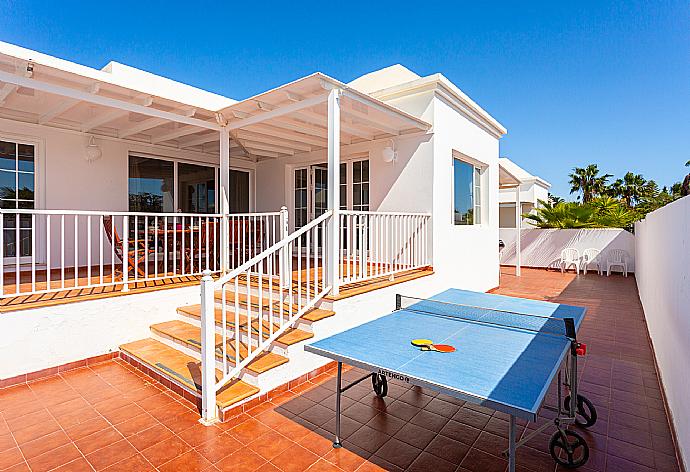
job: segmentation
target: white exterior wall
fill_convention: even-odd
[[[121,344],[149,337],[151,324],[175,319],[177,307],[199,302],[200,290],[198,286],[189,287],[65,304],[50,307],[22,310],[4,313],[0,317],[0,332],[12,334],[0,337],[0,379],[53,367],[118,350]]]
[[[527,267],[554,268],[559,266],[561,251],[566,248],[571,247],[578,249],[581,255],[585,249],[591,248],[599,249],[604,256],[607,251],[613,249],[624,249],[629,255],[628,268],[630,273],[635,271],[635,236],[629,232],[621,229],[533,229],[521,229],[521,265]],[[515,250],[516,230],[512,228],[501,228],[499,234],[506,246],[500,253],[500,262],[504,265],[515,265]]]
[[[636,280],[657,362],[660,378],[670,410],[670,418],[675,429],[680,456],[686,466],[690,465],[690,379],[688,373],[688,362],[690,358],[690,197],[685,197],[647,215],[644,220],[635,224],[636,241],[635,248],[637,265]]]
[[[434,269],[449,281],[448,286],[472,290],[485,291],[499,285],[498,236],[499,216],[498,205],[499,143],[497,139],[458,113],[442,100],[434,98],[434,136],[433,223]],[[482,177],[482,223],[477,225],[453,225],[453,151],[457,151],[487,166]]]
[[[548,189],[541,186],[534,182],[525,183],[520,185],[520,201],[524,203],[529,202],[536,206],[539,200],[548,201]],[[499,203],[515,203],[515,188],[504,188],[499,190]]]

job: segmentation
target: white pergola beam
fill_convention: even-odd
[[[377,129],[388,134],[399,135],[399,130],[380,123],[374,120],[368,118],[359,113],[353,111],[345,110],[341,110],[341,114],[351,119],[352,121],[352,125],[356,127],[356,123],[360,123],[366,126]]]
[[[18,87],[16,84],[6,83],[1,87],[0,88],[0,105],[4,104],[4,103],[8,97],[18,89]]]
[[[236,139],[240,144],[246,148],[249,153],[253,153],[254,150],[262,150],[275,152],[290,155],[294,155],[295,151],[289,147],[273,145],[262,142],[243,139]]]
[[[292,130],[301,134],[297,135],[288,131],[287,131],[272,122],[267,124],[255,125],[246,131],[254,131],[262,134],[299,142],[314,146],[323,147],[327,147],[327,139],[318,137],[304,133],[295,129]],[[297,125],[295,128],[299,128]]]
[[[228,125],[229,130],[239,129],[244,127],[263,122],[270,119],[290,114],[303,109],[312,107],[327,100],[327,95],[321,95],[298,102],[295,102],[257,115],[253,115],[240,120],[230,122]]]
[[[123,129],[118,132],[118,138],[125,138],[159,126],[167,122],[167,120],[159,118],[148,118],[128,128]]]
[[[128,111],[120,110],[111,110],[99,115],[84,123],[80,127],[81,132],[88,132],[104,124],[119,118],[128,114]]]
[[[180,143],[180,148],[186,148],[205,144],[211,142],[215,142],[220,138],[214,133],[206,134],[186,140]]]
[[[343,95],[351,99],[359,102],[367,106],[387,114],[393,113],[392,110],[384,105],[368,99],[350,90],[344,90]],[[407,115],[400,112],[395,113],[396,118],[411,126],[426,131],[431,127],[427,124],[419,121],[410,116]]]
[[[43,124],[48,123],[62,114],[78,105],[80,101],[73,98],[66,98],[50,110],[41,115],[38,120],[38,124]],[[88,88],[88,93],[97,94],[100,89],[100,85],[98,83],[94,83]]]
[[[324,123],[327,117],[316,112],[309,110],[303,110],[293,115],[296,117],[315,124]],[[340,129],[346,133],[355,136],[365,139],[369,140],[373,139],[374,136],[360,129],[347,125],[343,123],[340,123]]]
[[[219,130],[220,126],[216,123],[190,117],[182,116],[174,113],[156,109],[125,101],[101,96],[59,85],[43,82],[38,80],[9,73],[4,71],[0,71],[0,82],[4,82],[36,90],[82,101],[111,108],[115,108],[141,114],[146,116],[162,118],[170,121],[207,129]]]
[[[327,129],[323,127],[313,125],[310,123],[300,122],[287,117],[281,117],[262,124],[263,125],[299,132],[320,138],[327,141]]]
[[[113,121],[128,114],[130,112],[123,110],[112,110],[101,115],[95,117],[89,121],[82,124],[80,128],[82,132],[87,132],[109,122]],[[136,100],[141,106],[150,107],[153,103],[153,97],[149,96],[141,96],[136,98]]]
[[[286,154],[273,151],[264,150],[260,149],[256,149],[252,151],[251,155],[260,156],[271,158],[279,158],[288,156]]]
[[[262,142],[268,144],[273,144],[286,147],[295,150],[303,151],[307,152],[312,150],[311,146],[297,140],[300,138],[295,138],[289,139],[281,138],[271,134],[265,134],[247,130],[236,130],[236,136],[240,139],[245,139],[258,142]]]
[[[189,125],[185,126],[179,127],[173,131],[157,136],[152,137],[151,143],[155,144],[175,139],[184,136],[196,133],[200,131],[196,126]]]
[[[38,121],[39,124],[45,124],[79,104],[79,101],[75,99],[65,99],[51,109],[39,116]]]
[[[160,118],[148,118],[128,128],[118,131],[118,137],[123,138],[143,132],[161,125],[169,121],[161,118]],[[196,112],[196,108],[189,108],[179,112],[180,116],[193,117]]]

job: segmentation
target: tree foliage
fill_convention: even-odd
[[[690,193],[690,174],[686,175],[683,181],[660,189],[658,184],[653,180],[647,180],[640,174],[629,172],[610,183],[611,174],[601,174],[597,164],[590,164],[583,168],[575,167],[569,175],[570,179],[571,193],[578,193],[578,202],[566,202],[561,198],[549,193],[548,202],[539,201],[542,206],[532,215],[523,215],[537,226],[543,228],[574,228],[617,227],[630,229],[635,221],[643,218],[646,214]],[[690,168],[690,160],[684,164]]]
[[[609,174],[599,175],[599,170],[597,164],[591,164],[583,168],[575,167],[570,175],[569,173],[571,189],[571,193],[582,192],[582,203],[588,203],[594,198],[604,193],[607,187],[607,181],[613,175]]]
[[[630,229],[633,223],[639,218],[639,214],[634,210],[628,208],[618,200],[608,196],[595,198],[588,203],[570,202],[561,202],[554,204],[540,200],[540,207],[532,214],[524,214],[523,217],[529,220],[536,226],[540,228],[548,228],[571,229],[612,227]]]

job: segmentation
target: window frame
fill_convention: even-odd
[[[30,174],[26,171],[19,171],[18,166],[19,157],[18,149],[20,145],[33,147],[33,192],[32,209],[39,209],[43,207],[43,186],[39,184],[41,181],[43,160],[42,155],[43,148],[42,141],[37,139],[28,139],[24,137],[7,133],[0,133],[0,140],[14,144],[15,148],[15,167],[14,171],[8,170],[3,172],[13,173],[15,181],[15,197],[6,201],[14,201],[15,209],[20,209],[19,206],[20,199],[18,194],[19,186],[19,174]],[[17,258],[19,264],[25,264],[32,260],[32,254],[24,256],[20,254],[18,258],[15,256],[4,256],[6,266],[12,266]],[[33,256],[35,260],[42,260],[42,251],[40,250]],[[20,223],[19,232],[27,232],[31,233],[31,226],[28,230]],[[16,249],[19,249],[19,245],[15,240]],[[35,226],[34,231],[37,232],[40,228]],[[4,255],[5,248],[0,248]],[[11,211],[14,209],[9,208],[5,211]],[[6,227],[3,231],[8,230]],[[22,200],[27,202],[30,200]]]
[[[214,180],[215,184],[214,195],[214,205],[216,210],[214,214],[220,214],[219,201],[220,179],[220,166],[212,163],[192,160],[139,152],[129,151],[127,155],[127,181],[129,181],[129,158],[134,157],[163,160],[173,163],[173,198],[175,213],[179,205],[179,173],[178,168],[179,164],[188,164],[214,168],[215,172]],[[254,192],[254,169],[234,166],[229,166],[229,170],[247,173],[249,182],[248,189],[249,213],[254,212],[255,205]],[[129,212],[129,182],[127,185],[126,204]]]
[[[485,212],[484,193],[485,170],[489,167],[473,159],[458,155],[454,152],[452,157],[450,177],[451,181],[451,212],[450,210],[451,224],[455,227],[467,227],[482,226],[486,220]],[[471,224],[467,224],[457,223],[455,219],[455,192],[456,188],[455,175],[455,160],[472,167],[472,184],[471,207],[473,211],[473,218]]]

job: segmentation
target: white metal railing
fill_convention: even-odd
[[[339,214],[339,227],[341,232],[339,253],[340,257],[339,272],[341,284],[351,283],[384,276],[391,276],[399,272],[424,267],[431,265],[430,236],[430,214],[414,213],[351,211],[341,210]]]
[[[236,376],[261,353],[266,351],[277,338],[294,325],[295,321],[332,289],[326,277],[328,260],[320,248],[326,244],[328,227],[332,212],[328,211],[215,281],[208,273],[201,280],[202,379],[202,417],[209,422],[216,417],[215,397],[219,389]],[[221,379],[216,382],[215,371],[218,367],[222,373]],[[220,333],[220,343],[216,337],[216,333]]]
[[[216,273],[223,269],[222,232],[227,224],[227,238],[226,265],[230,268],[241,264],[280,239],[281,212],[233,214],[224,217],[220,214],[117,212],[66,210],[28,210],[0,210],[0,297],[7,297],[117,285],[126,291],[132,284],[174,278],[196,276],[207,270]]]

